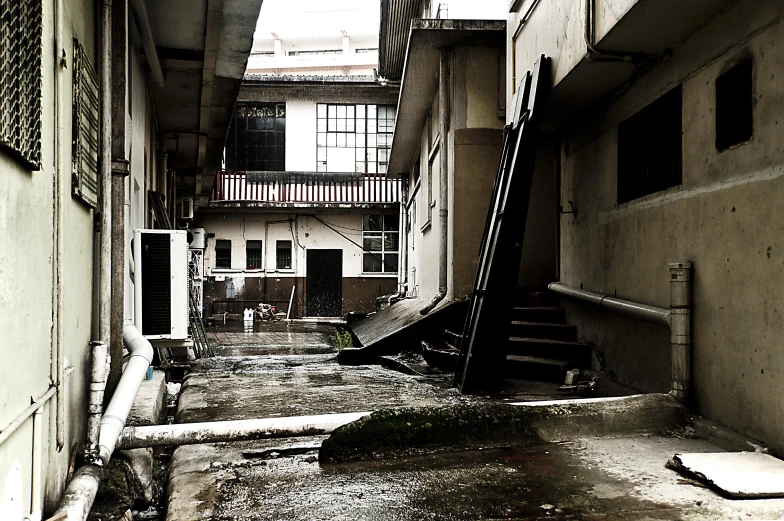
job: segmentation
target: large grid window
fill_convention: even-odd
[[[42,76],[41,67],[42,45],[42,2],[38,0],[2,0],[0,4],[0,146],[8,150],[34,169],[41,169],[41,90]]]
[[[246,243],[246,269],[251,270],[262,269],[262,240],[248,240]]]
[[[216,240],[215,249],[215,268],[220,269],[231,269],[231,240]]]
[[[317,172],[353,172],[371,174],[386,174],[395,121],[396,107],[389,105],[377,105],[317,104]]]
[[[363,216],[363,273],[396,273],[398,269],[399,251],[398,215],[393,214],[371,214]]]
[[[276,269],[292,269],[292,241],[288,240],[278,240],[276,243]]]
[[[226,169],[240,171],[285,171],[285,149],[286,109],[285,103],[237,103],[237,107],[229,130],[225,153]]]

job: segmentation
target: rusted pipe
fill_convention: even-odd
[[[670,283],[670,309],[660,308],[566,286],[560,283],[550,283],[547,288],[555,293],[587,302],[615,312],[648,321],[665,325],[670,329],[671,363],[671,395],[682,401],[688,401],[692,387],[691,376],[691,312],[692,304],[691,279],[692,263],[673,263],[669,265]]]
[[[87,438],[88,446],[88,450],[97,451],[101,426],[101,418],[103,411],[103,402],[108,370],[108,347],[106,343],[98,341],[96,342],[91,342],[92,348],[92,368],[89,394],[88,399]]]
[[[195,423],[128,427],[124,429],[116,447],[122,449],[127,449],[209,443],[228,442],[275,438],[329,434],[339,427],[368,416],[371,412],[346,413],[305,416]]]

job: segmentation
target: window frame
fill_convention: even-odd
[[[286,170],[286,127],[287,105],[285,101],[278,102],[238,102],[233,112],[224,152],[224,162],[228,170],[237,171],[261,171],[282,172]],[[248,128],[252,126],[264,128]]]
[[[399,214],[380,213],[375,214],[362,214],[362,273],[366,275],[385,275],[389,276],[398,274],[400,265],[400,239],[399,218]],[[380,265],[381,269],[377,271],[366,269],[365,260],[367,255],[378,257],[381,259]],[[368,230],[366,223],[375,217],[379,217],[380,230]],[[380,249],[371,249],[367,247],[366,239],[380,239]],[[387,258],[388,254],[396,256],[395,270],[387,270]],[[395,238],[396,247],[387,249],[387,238]],[[388,226],[394,227],[388,230]]]
[[[232,241],[228,239],[216,239],[214,247],[215,255],[215,260],[214,265],[215,269],[222,270],[228,270],[232,269]],[[219,256],[219,251],[223,252],[226,251],[228,252],[228,266],[221,266],[220,264],[221,260],[225,260],[225,258],[223,259]]]
[[[293,270],[293,242],[290,240],[276,240],[276,263],[275,261],[276,270]],[[285,252],[283,251],[288,251],[288,266],[281,266],[281,252]],[[286,243],[288,244],[288,248],[281,248],[281,244]]]
[[[717,77],[715,83],[715,148],[720,152],[730,149],[748,142],[753,138],[754,130],[754,59],[749,56],[735,64]]]
[[[263,240],[246,240],[246,245],[245,249],[246,255],[245,259],[246,271],[255,271],[264,270]],[[250,255],[249,253],[253,250],[258,250],[258,254],[259,266],[252,266],[250,263]],[[250,245],[252,243],[258,243],[258,247],[251,248]]]

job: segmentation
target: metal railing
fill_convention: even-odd
[[[401,196],[401,179],[389,179],[385,174],[326,173],[318,172],[242,172],[218,171],[210,202],[250,202],[288,204],[321,204],[325,203],[384,204],[399,203]]]

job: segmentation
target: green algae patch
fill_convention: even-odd
[[[683,425],[689,412],[671,396],[660,394],[632,396],[617,399],[558,402],[544,404],[518,405],[492,403],[419,408],[384,409],[337,429],[323,443],[319,452],[319,461],[325,463],[404,456],[416,454],[569,440],[585,436],[619,435],[646,432],[659,432],[664,428],[673,428]]]

